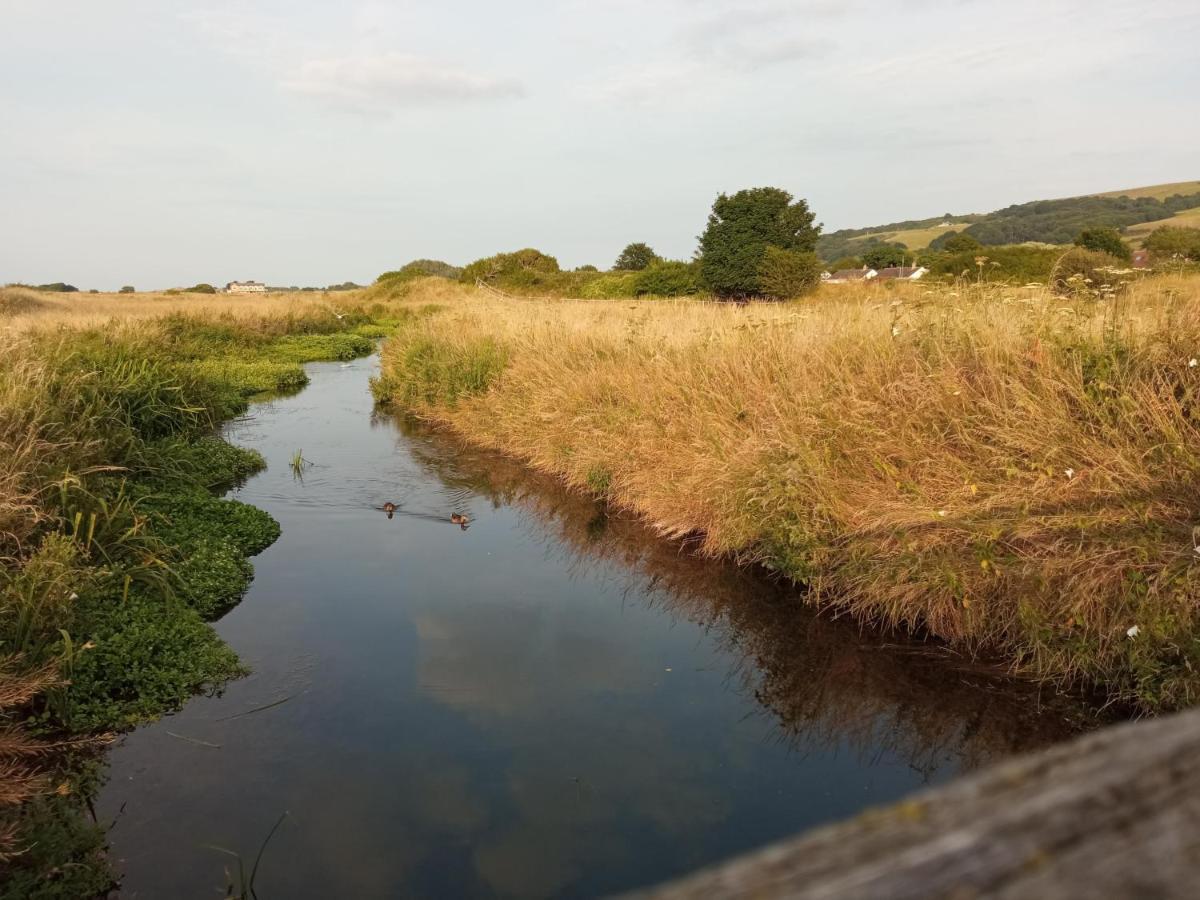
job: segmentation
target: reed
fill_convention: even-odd
[[[806,586],[810,602],[874,623],[928,635],[968,655],[998,656],[1035,678],[1100,685],[1110,697],[1158,708],[1187,705],[1200,696],[1196,611],[1200,456],[1195,408],[1200,377],[1200,278],[1162,277],[1096,296],[1084,288],[1065,298],[1042,286],[930,285],[829,286],[808,302],[741,307],[693,301],[557,301],[506,298],[436,285],[442,312],[409,325],[388,343],[377,394],[629,510],[669,537],[698,535],[702,552],[766,564]],[[420,283],[409,290],[408,303],[427,302]]]

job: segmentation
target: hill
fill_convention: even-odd
[[[1069,244],[1084,227],[1109,226],[1122,230],[1133,243],[1139,244],[1150,231],[1162,224],[1200,225],[1200,181],[1186,181],[1066,198],[1035,201],[1011,206],[990,213],[958,215],[950,213],[926,219],[912,220],[858,229],[844,229],[821,236],[817,251],[827,261],[858,254],[878,243],[901,243],[913,251],[936,245],[942,236],[960,232],[970,234],[985,245],[995,245],[1034,242],[1050,244]]]

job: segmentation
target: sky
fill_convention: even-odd
[[[416,257],[457,262],[532,245],[558,257],[562,266],[610,265],[626,242],[647,241],[663,256],[688,258],[716,194],[772,184],[807,199],[826,230],[993,209],[1022,201],[1200,178],[1200,7],[1195,0],[892,0],[888,3],[820,0],[442,0],[438,2],[89,0],[0,0],[0,283],[67,281],[82,288],[158,288],[250,278],[281,286],[365,282]]]

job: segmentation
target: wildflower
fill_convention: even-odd
[[[901,329],[897,326],[893,326],[891,330],[892,337],[898,337],[901,333]]]
[[[940,517],[945,517],[948,513],[944,510],[938,510],[936,514]]]
[[[1188,362],[1188,368],[1194,368],[1200,365],[1200,360],[1197,360],[1197,358],[1191,358]]]
[[[1064,470],[1065,477],[1069,480],[1073,478],[1075,474],[1074,468],[1068,468]]]
[[[1140,629],[1138,625],[1132,625],[1126,632],[1128,638],[1133,639],[1137,637],[1140,633]]]

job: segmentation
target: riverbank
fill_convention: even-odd
[[[682,301],[548,301],[498,297],[432,280],[408,288],[409,303],[443,302],[443,311],[404,329],[386,345],[377,398],[445,424],[475,443],[505,451],[576,488],[638,513],[662,535],[697,535],[703,553],[760,562],[809,587],[811,602],[871,622],[927,634],[963,654],[997,656],[1032,678],[1097,686],[1111,699],[1154,709],[1187,706],[1199,696],[1194,511],[1200,501],[1200,459],[1193,407],[1200,382],[1200,279],[1162,277],[1139,281],[1117,295],[1057,297],[1043,287],[899,285],[827,290],[805,303],[740,307]]]
[[[248,559],[276,540],[279,527],[266,512],[215,495],[263,466],[262,457],[214,438],[217,425],[243,411],[252,395],[297,389],[307,383],[302,361],[350,359],[368,354],[396,322],[387,306],[296,298],[236,311],[192,308],[177,298],[110,298],[109,306],[140,305],[99,326],[93,320],[105,299],[75,299],[75,310],[28,297],[25,291],[4,291],[0,299],[0,474],[0,711],[6,711],[0,792],[0,863],[4,864],[2,897],[94,896],[106,892],[113,878],[103,857],[104,834],[81,814],[97,788],[99,765],[94,752],[111,734],[177,709],[200,689],[216,689],[245,669],[207,623],[238,602],[253,575]]]

